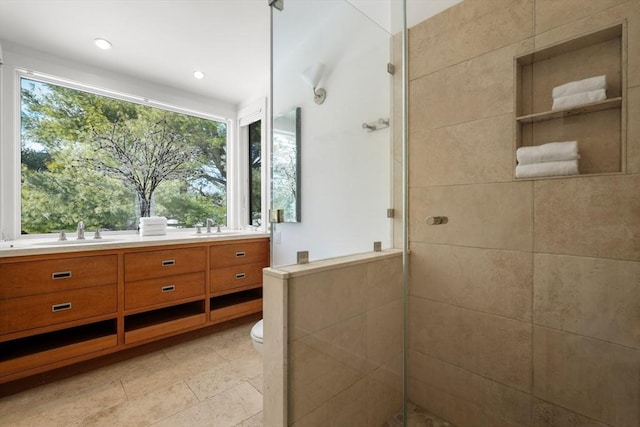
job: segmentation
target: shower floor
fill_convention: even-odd
[[[454,425],[443,420],[430,413],[424,409],[410,402],[407,405],[407,427],[455,427]],[[403,415],[401,411],[385,423],[382,427],[402,427],[402,421]]]

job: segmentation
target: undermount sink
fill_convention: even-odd
[[[55,246],[64,245],[87,244],[96,244],[114,242],[121,240],[122,239],[106,238],[100,239],[86,239],[82,240],[72,239],[64,240],[48,241],[33,243],[33,245],[40,246]]]

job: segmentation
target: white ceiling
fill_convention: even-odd
[[[269,9],[267,0],[13,0],[0,0],[0,41],[8,41],[77,62],[92,64],[98,67],[235,104],[251,101],[268,94],[270,42]],[[114,48],[102,52],[94,46],[93,40],[98,37],[105,38],[112,42]],[[193,70],[201,70],[207,75],[203,80],[193,79]]]
[[[267,0],[0,0],[0,40],[27,47],[76,62],[85,63],[115,72],[237,105],[253,101],[268,94],[269,81],[270,33],[270,11]],[[389,31],[393,5],[397,0],[350,0],[352,4]],[[462,0],[408,0],[408,21],[410,26]],[[112,50],[102,51],[94,47],[93,40],[98,37],[107,39],[113,43]],[[202,70],[207,76],[202,80],[193,79],[193,70]]]

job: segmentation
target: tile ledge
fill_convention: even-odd
[[[373,262],[374,261],[402,256],[402,249],[387,249],[380,252],[370,252],[314,261],[307,264],[299,264],[284,266],[267,268],[263,270],[264,274],[270,276],[282,279],[294,278],[325,271]]]

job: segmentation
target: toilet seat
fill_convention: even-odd
[[[251,330],[251,339],[258,343],[263,343],[263,319],[262,319],[254,325]]]

